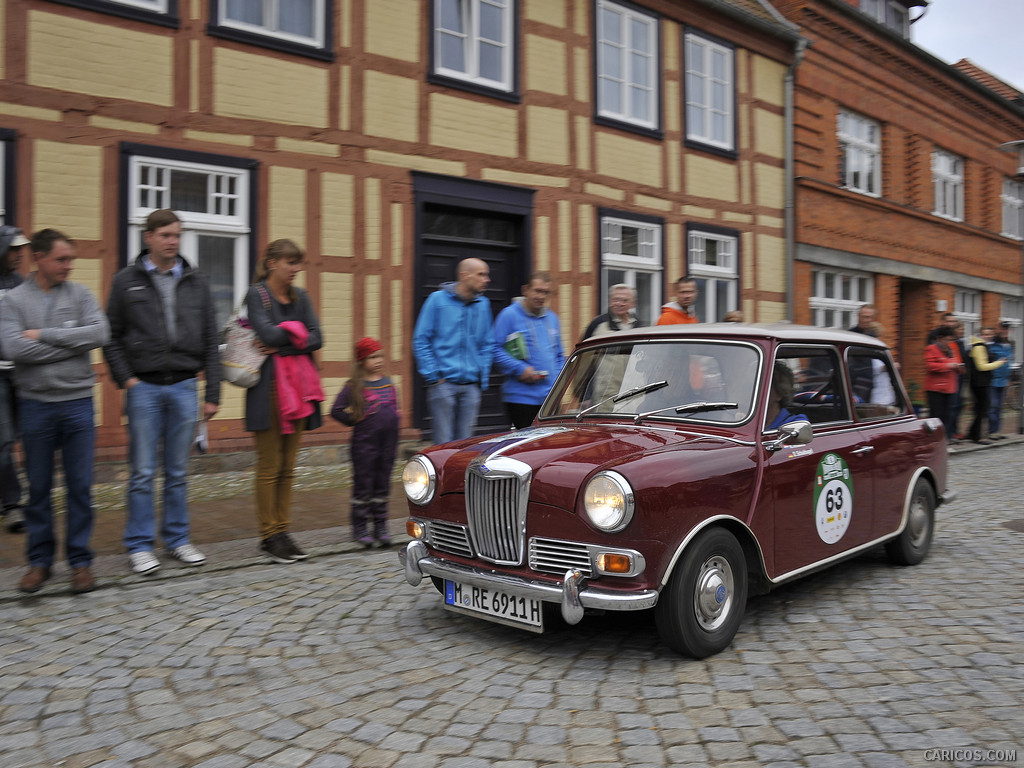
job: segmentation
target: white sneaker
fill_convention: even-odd
[[[207,558],[197,548],[190,544],[185,544],[168,551],[168,555],[188,565],[199,565],[205,562]]]
[[[148,550],[144,550],[128,554],[132,570],[138,574],[146,574],[151,573],[160,567],[160,562],[153,552]]]

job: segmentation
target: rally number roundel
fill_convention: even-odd
[[[835,454],[829,453],[824,456],[819,463],[815,483],[815,521],[818,535],[826,544],[833,544],[839,541],[848,529],[853,506],[853,482],[848,466],[844,460]]]

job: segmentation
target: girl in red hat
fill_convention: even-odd
[[[383,372],[385,359],[382,345],[375,339],[367,337],[356,342],[354,373],[337,397],[331,411],[332,418],[353,427],[350,451],[353,467],[351,522],[353,539],[366,547],[371,547],[375,541],[381,547],[391,546],[387,524],[388,514],[387,505],[391,477],[396,451],[400,416],[396,387]]]

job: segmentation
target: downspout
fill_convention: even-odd
[[[786,321],[793,322],[794,315],[793,308],[795,292],[795,280],[794,276],[796,255],[795,222],[795,152],[794,148],[795,96],[795,84],[796,70],[803,58],[808,42],[806,38],[800,37],[797,42],[794,60],[787,69],[784,81],[784,140],[785,144],[784,155],[785,195],[784,228],[786,263]]]

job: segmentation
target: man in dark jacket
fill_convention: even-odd
[[[628,284],[621,283],[612,286],[609,290],[608,299],[608,305],[609,311],[594,318],[584,332],[582,339],[586,339],[592,336],[601,336],[624,330],[646,326],[648,324],[635,315],[636,295],[636,289]]]
[[[5,526],[12,532],[24,532],[24,516],[21,501],[21,487],[13,456],[13,448],[17,435],[16,406],[16,391],[14,386],[12,361],[0,359],[0,511]],[[19,228],[8,225],[0,226],[0,303],[8,292],[23,282],[23,277],[19,271],[24,249],[30,242]]]
[[[114,381],[125,390],[130,446],[131,474],[128,490],[128,510],[124,541],[134,573],[153,573],[161,564],[154,553],[156,534],[153,486],[159,448],[163,448],[165,480],[161,538],[169,555],[191,566],[203,563],[207,558],[190,543],[187,504],[187,462],[197,417],[197,373],[205,373],[204,420],[212,417],[219,408],[221,376],[218,329],[212,296],[207,280],[178,253],[182,224],[174,211],[156,210],[147,217],[143,239],[147,247],[133,263],[115,274],[107,308],[112,338],[103,351]]]

